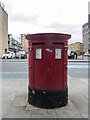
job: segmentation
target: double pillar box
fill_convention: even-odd
[[[29,60],[29,78],[28,97],[28,101],[29,103],[38,107],[45,108],[55,108],[65,106],[68,102],[68,95],[67,76],[67,55],[68,45],[68,41],[71,37],[71,35],[58,33],[41,33],[39,34],[30,34],[26,35],[26,39],[28,40]]]

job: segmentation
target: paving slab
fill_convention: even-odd
[[[11,92],[5,91],[7,92],[2,92],[2,98],[3,102],[8,101],[13,101],[14,100],[15,92]]]
[[[26,106],[27,100],[27,94],[22,94],[24,95],[16,96],[15,97],[13,102],[13,106],[21,106],[19,107],[23,106]]]
[[[20,117],[20,118],[24,117],[22,118],[29,118],[27,117],[32,118],[82,118],[82,114],[81,116],[79,109],[78,111],[77,109],[73,103],[69,100],[69,101],[67,105],[67,106],[55,109],[44,109],[33,106],[34,105],[27,104],[27,107],[26,104],[27,103],[26,100],[27,100],[26,97],[27,96],[15,96],[14,101],[11,108],[10,109],[6,116],[6,118],[10,118],[8,117],[12,118],[16,117],[16,118]],[[18,112],[17,114],[18,110],[20,110],[19,113]],[[30,111],[28,112],[26,114],[26,111]],[[77,117],[76,115],[77,113]],[[21,101],[22,100],[24,101]]]
[[[28,89],[27,80],[25,79],[13,79],[15,80],[9,79],[10,80],[4,79],[3,84],[3,92],[2,96],[3,100],[2,99],[3,105],[2,104],[3,110],[3,117],[6,118],[87,118],[88,116],[88,96],[87,98],[88,90],[88,83],[86,79],[81,79],[73,78],[75,79],[69,78],[69,101],[67,106],[61,108],[55,109],[45,109],[37,108],[31,105],[28,106],[27,103]],[[27,108],[26,106],[27,104]],[[11,83],[13,84],[10,84]]]
[[[61,108],[57,109],[43,109],[37,108],[36,110],[33,106],[33,110],[31,107],[29,111],[25,110],[25,107],[13,107],[15,108],[12,107],[6,117],[7,118],[15,118],[13,117],[18,118],[82,118],[82,117],[79,112],[78,110],[71,110],[59,109]]]
[[[27,111],[26,112],[25,107],[16,107],[18,108],[15,107],[11,109],[10,110],[8,114],[7,114],[6,118],[15,118],[13,117],[18,118],[82,118],[82,117],[79,111],[77,110],[65,110],[61,109],[63,110],[57,109],[52,109],[54,110],[48,109],[38,109],[40,108],[36,109],[35,108],[30,110],[31,111]]]
[[[77,110],[75,106],[73,105],[75,104],[71,104],[73,103],[69,100],[68,99],[68,104],[66,106],[59,108],[57,108],[58,111],[59,109],[62,110]],[[43,109],[32,105],[28,103],[27,102],[26,109],[26,110],[30,110],[39,109]],[[52,110],[56,110],[57,109],[52,109]]]
[[[57,117],[58,118],[82,118],[82,115],[81,115],[79,110],[67,110],[57,111],[59,110],[56,111]]]
[[[83,119],[84,118],[88,118],[88,114],[82,114]]]
[[[5,118],[8,113],[9,112],[12,105],[12,102],[14,101],[4,101],[6,102],[2,102],[2,117]]]
[[[0,101],[0,119],[2,116],[2,101]]]
[[[42,109],[36,110],[26,111],[24,107],[16,107],[12,108],[6,117],[7,118],[51,118],[49,117],[54,118],[55,117],[56,119],[55,115],[56,117],[56,113],[51,111],[48,112],[47,110],[40,110]]]

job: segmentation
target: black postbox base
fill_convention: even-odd
[[[28,100],[29,104],[31,104],[38,107],[43,108],[52,108],[50,109],[61,107],[67,105],[68,101],[68,88],[66,88],[58,90],[44,90],[34,89],[29,86],[28,95]]]

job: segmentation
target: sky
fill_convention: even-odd
[[[0,0],[0,1],[4,3],[6,12],[8,13],[8,33],[13,35],[14,37],[14,38],[18,39],[20,34],[26,34],[31,33],[29,34],[40,33],[61,33],[71,34],[71,39],[69,40],[69,44],[72,43],[78,42],[82,42],[82,25],[88,22],[88,4],[89,0]]]

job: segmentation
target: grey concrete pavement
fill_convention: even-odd
[[[87,118],[88,116],[88,80],[86,79],[75,79],[69,78],[69,102],[67,106],[65,107],[60,108],[56,109],[42,109],[40,108],[36,109],[36,107],[31,106],[30,111],[26,110],[27,100],[27,95],[28,89],[27,91],[28,85],[27,87],[28,83],[27,79],[15,79],[17,80],[9,79],[7,82],[7,79],[3,79],[3,83],[2,102],[2,108],[3,118]]]

